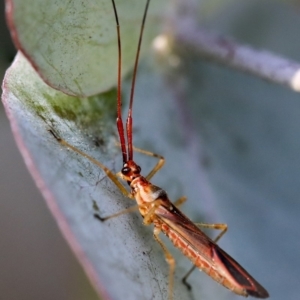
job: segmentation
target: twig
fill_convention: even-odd
[[[290,88],[295,91],[300,92],[300,63],[288,59],[264,50],[258,50],[246,45],[239,44],[231,39],[200,29],[196,23],[195,8],[192,1],[177,0],[176,17],[176,22],[172,22],[172,29],[175,39],[175,44],[179,45],[183,45],[190,50],[199,54],[203,57],[223,64],[241,71],[249,73],[274,83],[283,85]]]

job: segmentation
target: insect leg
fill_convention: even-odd
[[[155,216],[155,212],[157,208],[161,205],[162,205],[163,201],[158,199],[154,201],[151,208],[144,217],[143,222],[144,225],[149,225],[153,223],[153,216]]]
[[[81,155],[87,159],[94,164],[101,168],[112,181],[126,197],[128,197],[132,199],[134,199],[133,195],[129,192],[126,188],[119,180],[116,174],[115,174],[109,169],[100,162],[95,159],[77,148],[70,144],[66,141],[58,136],[51,128],[49,131],[61,145],[66,147],[77,153]]]
[[[163,156],[156,154],[146,150],[141,149],[134,147],[133,146],[133,150],[140,153],[157,158],[158,159],[159,159],[157,163],[145,178],[148,180],[150,180],[163,166],[165,162],[165,160]]]
[[[218,230],[221,230],[220,234],[213,240],[216,244],[222,236],[227,232],[228,228],[227,224],[221,223],[212,224],[202,223],[194,223],[196,226],[206,228]]]
[[[208,228],[212,229],[221,230],[220,234],[214,239],[214,242],[217,243],[220,238],[226,233],[228,228],[227,224],[220,223],[218,224],[197,223],[194,223],[195,225],[199,227]],[[195,264],[186,274],[183,278],[182,280],[183,284],[187,287],[188,290],[191,290],[191,286],[187,281],[187,279],[190,275],[196,268]]]
[[[70,149],[86,158],[93,163],[102,169],[112,181],[120,190],[124,195],[132,199],[134,199],[133,195],[132,195],[118,179],[116,174],[115,174],[109,169],[101,163],[92,157],[70,144],[66,141],[57,136],[57,135],[54,131],[50,129],[50,133],[54,136],[59,143],[64,146],[70,148]],[[94,217],[101,221],[105,221],[114,217],[120,216],[120,215],[134,211],[138,209],[138,205],[135,205],[110,216],[104,217],[105,218],[102,217],[97,213],[94,214]]]
[[[154,232],[154,238],[159,244],[163,250],[165,257],[166,260],[169,265],[169,284],[168,299],[171,300],[173,299],[173,291],[174,277],[175,265],[176,265],[174,257],[171,254],[159,237],[160,229],[161,228],[155,227]]]
[[[187,201],[187,197],[185,196],[180,197],[178,200],[177,199],[174,203],[174,205],[177,207],[181,206],[183,203]]]
[[[135,206],[132,206],[119,212],[112,215],[106,217],[102,217],[97,213],[94,214],[94,217],[102,222],[106,221],[106,220],[120,216],[120,215],[130,213],[134,211],[138,210],[139,206],[137,205],[133,205]]]
[[[133,146],[133,150],[140,153],[153,157],[158,158],[159,160],[157,163],[145,178],[148,180],[150,180],[163,166],[165,162],[165,161],[164,157],[158,154],[153,153],[149,151],[138,148],[137,148]],[[121,147],[120,143],[117,143],[118,146]]]
[[[165,258],[166,260],[169,265],[169,290],[168,294],[169,296],[169,300],[173,300],[173,286],[174,278],[175,264],[175,260],[171,254],[158,236],[161,230],[160,227],[155,226],[154,231],[154,238],[159,244],[160,245],[164,252]],[[162,205],[163,201],[158,199],[154,202],[152,207],[144,217],[143,223],[146,225],[150,225],[153,221],[153,217],[155,214],[156,209],[161,205]]]

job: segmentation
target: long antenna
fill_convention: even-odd
[[[116,21],[117,34],[118,44],[118,75],[117,106],[117,119],[116,121],[119,135],[123,160],[123,164],[127,162],[127,155],[125,141],[124,129],[123,125],[122,116],[122,108],[121,87],[121,43],[120,32],[120,28],[116,6],[114,0],[112,0],[113,7]]]
[[[112,0],[113,7],[116,21],[117,32],[118,46],[118,80],[117,103],[117,126],[120,139],[123,161],[124,164],[129,160],[133,160],[133,154],[132,131],[132,113],[134,93],[137,70],[140,52],[144,28],[148,9],[150,1],[151,0],[147,0],[142,21],[139,38],[137,51],[134,68],[132,83],[131,88],[130,101],[127,119],[126,123],[127,143],[127,152],[126,147],[124,130],[122,118],[122,109],[121,86],[121,47],[120,28],[116,6],[114,0]]]
[[[147,0],[142,22],[140,32],[137,51],[134,68],[132,83],[131,88],[130,101],[127,119],[126,124],[127,139],[128,151],[128,160],[132,160],[133,158],[132,134],[132,113],[133,103],[135,84],[138,64],[143,34],[146,18],[150,0]]]

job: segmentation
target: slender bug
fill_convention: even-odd
[[[186,281],[191,272],[197,267],[213,279],[236,294],[244,296],[251,296],[259,298],[265,298],[269,296],[267,291],[245,270],[232,258],[216,244],[227,230],[227,224],[214,224],[194,223],[177,208],[187,199],[183,196],[174,203],[169,200],[166,192],[161,188],[150,183],[150,179],[164,166],[164,158],[159,155],[133,147],[132,138],[132,114],[135,82],[142,39],[145,22],[150,0],[147,0],[144,12],[140,33],[134,68],[128,114],[126,122],[126,137],[121,112],[122,101],[121,96],[121,43],[119,22],[115,2],[112,0],[117,27],[118,49],[118,81],[117,104],[117,125],[123,161],[123,166],[120,172],[116,174],[99,162],[59,137],[51,129],[51,132],[60,143],[76,152],[100,167],[120,190],[126,196],[136,201],[137,205],[105,218],[96,213],[95,218],[104,221],[122,214],[138,210],[142,216],[144,225],[154,225],[154,238],[162,248],[169,267],[169,289],[168,296],[169,300],[173,299],[173,288],[175,265],[175,260],[158,235],[163,232],[172,242],[194,265],[182,280],[186,286],[190,287]],[[142,176],[140,166],[133,160],[133,150],[157,158],[158,162],[146,177]],[[213,240],[206,236],[198,227],[221,230],[220,234]],[[130,188],[129,192],[119,178],[126,182]]]

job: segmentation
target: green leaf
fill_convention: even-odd
[[[7,19],[14,42],[18,49],[22,51],[45,81],[52,87],[70,95],[85,96],[90,96],[109,89],[115,85],[117,71],[117,41],[116,24],[111,0],[90,0],[84,1],[78,0],[70,1],[64,0],[58,1],[36,0],[6,0]],[[145,4],[144,1],[132,0],[123,1],[117,0],[116,4],[120,20],[123,52],[122,65],[124,75],[133,65],[133,61],[135,56],[141,21]],[[158,20],[163,16],[165,4],[156,1],[152,1],[147,19],[147,24],[151,24],[145,32],[143,45],[146,50],[159,26]]]
[[[240,73],[202,62],[188,53],[186,57],[176,57],[180,67],[168,77],[152,73],[156,66],[152,61],[142,64],[139,73],[134,108],[134,140],[136,146],[164,155],[166,159],[166,167],[153,178],[153,183],[166,189],[172,200],[184,195],[188,195],[188,202],[181,208],[193,221],[223,222],[229,224],[229,231],[220,242],[221,246],[246,268],[270,292],[272,299],[298,299],[299,243],[297,239],[299,216],[299,179],[300,175],[299,144],[299,94]],[[3,100],[17,139],[26,162],[35,178],[66,237],[98,290],[116,299],[133,298],[166,299],[167,277],[167,267],[162,252],[151,237],[151,231],[141,225],[142,221],[138,214],[126,215],[103,224],[97,223],[92,216],[97,206],[103,215],[108,215],[130,205],[130,201],[123,198],[111,182],[104,176],[103,172],[76,154],[58,145],[47,130],[53,126],[61,137],[90,154],[117,172],[120,168],[120,152],[114,145],[114,93],[103,95],[106,103],[99,104],[86,98],[78,102],[79,107],[68,110],[76,100],[51,90],[38,79],[37,75],[30,75],[28,64],[19,57],[6,76]],[[219,20],[220,28],[260,47],[278,49],[285,55],[299,57],[297,14],[280,5],[276,8],[274,2],[251,1]],[[175,299],[231,299],[236,297],[199,272],[194,272],[189,280],[193,287],[191,297],[179,281],[175,285]],[[174,250],[177,264],[176,274],[179,279],[188,270],[190,263]],[[145,172],[153,165],[153,161],[136,156],[137,160]],[[46,101],[41,108],[36,104],[27,104],[24,99],[37,99],[42,101],[46,94]],[[64,109],[52,107],[56,99],[65,99]],[[88,109],[102,104],[104,114]],[[81,111],[86,111],[80,119],[76,117]],[[127,83],[124,91],[130,90]],[[105,122],[100,119],[107,116]]]
[[[120,150],[115,145],[115,111],[116,95],[115,91],[106,93],[100,96],[81,99],[69,96],[48,87],[38,76],[25,58],[19,53],[12,66],[7,72],[3,86],[4,90],[3,101],[12,126],[17,143],[28,167],[64,235],[98,291],[102,296],[109,295],[109,298],[120,299],[124,297],[128,299],[138,299],[142,298],[163,299],[167,298],[168,276],[168,267],[161,249],[153,239],[151,231],[143,226],[141,218],[136,214],[129,214],[101,223],[92,215],[97,211],[102,215],[109,215],[130,206],[133,202],[123,197],[120,192],[106,176],[103,171],[73,151],[61,146],[49,131],[50,129],[76,147],[94,157],[117,172],[121,165],[115,166],[116,152],[121,159]],[[186,298],[187,290],[177,281],[175,291],[180,299]]]

